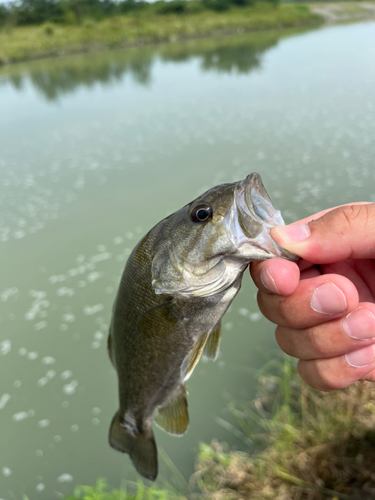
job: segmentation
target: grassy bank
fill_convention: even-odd
[[[200,487],[203,497],[208,500],[239,500],[244,498],[254,500],[323,500],[327,499],[368,500],[375,498],[375,384],[367,382],[359,383],[345,390],[329,393],[316,391],[303,384],[288,360],[279,374],[260,378],[259,395],[256,401],[233,409],[244,434],[254,442],[255,448],[262,450],[251,454],[231,451],[227,446],[216,442],[202,446],[194,480]]]
[[[232,409],[244,436],[244,443],[253,442],[250,452],[231,451],[227,445],[215,441],[208,445],[202,445],[196,466],[196,472],[190,480],[191,492],[189,498],[205,500],[333,500],[369,500],[375,497],[375,383],[359,383],[345,390],[327,394],[316,391],[303,384],[291,363],[287,361],[271,375],[259,377],[258,396],[256,400],[244,405],[234,404]],[[154,488],[145,489],[140,482],[134,495],[118,491],[108,492],[103,484],[93,488],[78,489],[75,494],[64,500],[152,500],[163,499],[186,500],[183,496]]]
[[[79,25],[57,25],[47,24],[39,26],[17,27],[5,27],[0,30],[0,64],[65,54],[103,50],[107,48],[126,47],[162,42],[254,31],[317,25],[322,22],[322,17],[310,11],[307,6],[299,4],[283,4],[277,7],[264,3],[259,3],[254,6],[238,8],[234,7],[224,12],[203,11],[198,13],[180,15],[176,14],[162,15],[147,12],[134,15],[112,17],[99,22],[88,20]]]

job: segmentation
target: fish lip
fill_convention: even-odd
[[[254,172],[247,176],[244,180],[240,182],[236,194],[237,205],[241,208],[245,216],[249,217],[252,222],[261,224],[262,229],[256,236],[268,240],[268,246],[272,247],[267,250],[269,254],[269,258],[276,257],[281,257],[295,262],[301,260],[298,256],[281,247],[272,237],[269,233],[272,228],[278,226],[285,224],[280,211],[275,208],[263,184],[261,177],[258,173]]]

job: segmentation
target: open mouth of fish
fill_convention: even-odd
[[[274,226],[285,225],[284,221],[279,210],[275,209],[264,187],[260,176],[256,173],[251,173],[237,187],[235,195],[235,205],[237,216],[231,219],[232,232],[236,246],[239,248],[246,246],[252,247],[252,254],[254,254],[254,247],[259,248],[259,259],[254,260],[262,260],[266,258],[280,257],[295,261],[300,260],[297,256],[279,246],[269,233]]]

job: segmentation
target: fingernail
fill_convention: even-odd
[[[310,228],[305,224],[301,225],[278,226],[275,230],[283,239],[287,243],[299,243],[304,241],[311,235]]]
[[[346,360],[349,365],[353,367],[362,367],[371,364],[374,360],[374,353],[373,346],[367,346],[367,347],[354,351],[345,355]]]
[[[361,340],[375,338],[375,316],[367,309],[363,308],[359,308],[352,312],[344,319],[343,324],[343,328],[346,333],[352,338]]]
[[[327,281],[316,289],[313,294],[311,300],[310,304],[313,310],[319,313],[328,315],[332,315],[344,312],[347,306],[346,302],[346,298],[342,291],[335,285],[331,282]]]
[[[269,271],[267,268],[263,268],[260,274],[260,279],[264,287],[273,293],[279,293],[279,291],[274,280]]]

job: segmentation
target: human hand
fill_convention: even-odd
[[[258,289],[258,303],[261,311],[269,320],[278,325],[276,329],[276,338],[279,345],[286,353],[299,359],[298,370],[303,380],[312,387],[326,391],[344,388],[359,380],[375,381],[375,203],[367,204],[361,203],[339,207],[325,211],[293,224],[272,229],[271,234],[279,245],[303,258],[298,264],[281,259],[273,259],[251,264],[250,272]]]

